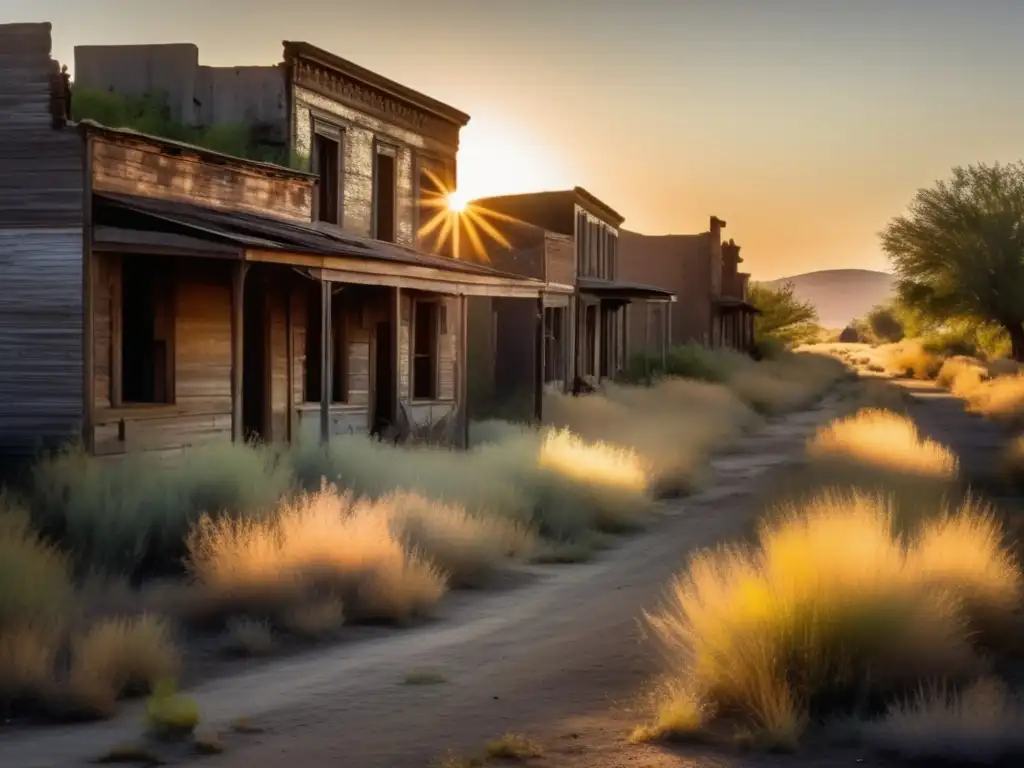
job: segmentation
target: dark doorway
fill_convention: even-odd
[[[263,275],[250,273],[247,277],[244,290],[243,345],[243,433],[247,441],[263,440],[266,436],[268,402],[267,307],[267,283]]]
[[[392,398],[394,387],[394,374],[391,322],[377,322],[375,334],[374,389],[375,393],[372,434],[379,436],[395,421]]]

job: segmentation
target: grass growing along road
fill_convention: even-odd
[[[357,765],[424,765],[450,749],[476,755],[488,741],[510,731],[544,743],[544,759],[560,765],[568,753],[561,747],[547,745],[545,727],[616,695],[627,695],[649,668],[649,660],[637,643],[637,606],[651,603],[690,547],[708,544],[735,529],[745,507],[742,494],[751,491],[756,478],[796,450],[823,417],[822,411],[795,415],[742,438],[728,455],[713,460],[710,469],[715,481],[691,499],[670,503],[654,521],[655,532],[630,539],[596,561],[567,569],[551,566],[527,566],[522,573],[535,581],[526,588],[477,596],[457,595],[438,606],[440,623],[384,637],[370,643],[322,649],[306,657],[267,666],[240,677],[202,684],[191,689],[210,728],[244,715],[267,730],[256,738],[227,744],[227,752],[217,760],[223,765],[272,766],[302,760],[319,765],[344,760]],[[130,711],[110,724],[54,736],[32,748],[43,766],[46,751],[55,765],[65,765],[68,754],[84,755],[117,741],[137,723]],[[417,668],[435,670],[446,679],[443,685],[405,685],[404,678]],[[13,735],[0,743],[0,762],[12,755],[30,758],[29,744]]]

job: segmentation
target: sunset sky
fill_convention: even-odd
[[[916,189],[946,175],[953,165],[1024,157],[1024,46],[1024,3],[1019,0],[522,0],[410,0],[261,2],[257,0],[0,0],[0,21],[52,21],[55,57],[71,66],[75,44],[194,42],[203,63],[215,65],[276,63],[284,39],[306,40],[470,113],[459,161],[460,191],[475,196],[583,185],[625,215],[627,228],[653,234],[703,231],[711,213],[729,222],[725,234],[741,243],[747,267],[761,280],[827,267],[887,268],[875,235],[909,201]]]

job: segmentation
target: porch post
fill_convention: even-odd
[[[459,321],[457,361],[459,380],[459,393],[460,401],[458,405],[460,414],[459,422],[460,430],[459,439],[463,448],[468,450],[469,444],[468,379],[468,297],[464,294],[459,296]]]
[[[644,357],[645,377],[649,378],[650,374],[650,361],[651,351],[650,347],[651,335],[651,303],[649,300],[645,302],[645,334]]]
[[[230,389],[232,408],[232,417],[231,422],[233,443],[244,441],[243,422],[243,376],[244,354],[244,291],[245,279],[249,266],[247,262],[240,261],[233,263],[232,276],[231,355],[231,385]]]
[[[620,363],[620,367],[622,371],[628,371],[630,363],[630,311],[631,303],[623,305],[622,311],[621,333],[622,337],[622,351],[623,359]]]
[[[563,376],[563,389],[566,394],[572,392],[578,368],[577,353],[577,330],[578,326],[577,309],[577,300],[575,293],[570,296],[566,311],[565,347],[565,360]]]
[[[321,442],[326,444],[330,437],[330,406],[332,398],[332,321],[331,317],[332,303],[332,296],[331,283],[326,280],[321,280],[321,334],[320,341],[321,373],[320,428],[320,436]]]
[[[401,361],[402,357],[401,342],[402,308],[402,289],[395,286],[393,293],[393,305],[391,309],[391,318],[390,327],[393,374],[391,378],[392,389],[389,395],[392,417],[393,421],[392,426],[394,430],[398,430],[400,419],[401,397]]]
[[[667,364],[667,353],[671,338],[671,302],[666,302],[665,305],[662,339],[661,351],[662,363],[662,369],[664,373]]]
[[[543,393],[545,377],[546,348],[547,342],[545,330],[545,315],[543,294],[536,300],[535,347],[534,386],[534,416],[538,423],[542,420],[543,409]]]

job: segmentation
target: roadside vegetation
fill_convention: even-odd
[[[907,417],[875,409],[865,409],[822,428],[808,443],[807,465],[814,482],[765,509],[754,541],[698,553],[669,588],[663,607],[647,618],[664,651],[667,671],[654,720],[636,731],[634,739],[677,738],[751,742],[770,748],[797,749],[809,730],[834,729],[885,749],[932,759],[944,754],[942,745],[954,739],[953,751],[971,750],[972,740],[1001,755],[1020,739],[991,743],[1012,731],[1019,715],[1012,698],[990,687],[991,653],[1016,648],[1022,579],[1019,563],[1006,545],[1001,522],[985,504],[956,489],[957,462],[947,449],[921,437]],[[995,710],[965,711],[983,699]],[[987,724],[979,722],[989,716],[1005,720]]]
[[[807,347],[837,357],[868,378],[861,392],[844,399],[850,410],[809,439],[804,462],[769,494],[750,539],[694,555],[668,588],[663,605],[646,618],[665,655],[665,671],[651,721],[635,730],[634,740],[682,738],[795,750],[813,734],[872,747],[883,753],[919,761],[1019,762],[1024,753],[1022,708],[1001,661],[1020,652],[1022,571],[1005,519],[970,491],[952,452],[920,434],[886,379],[900,377],[933,380],[964,401],[970,411],[1017,426],[1024,421],[1024,250],[1018,233],[1024,218],[1024,164],[955,168],[950,179],[918,192],[905,214],[890,221],[881,238],[898,278],[898,296],[845,329],[836,340]],[[1006,465],[1017,477],[1024,468],[1024,442],[1018,437],[1007,450]]]
[[[830,357],[781,351],[761,363],[737,354],[688,346],[671,351],[672,367],[644,384],[610,383],[591,396],[551,396],[545,404],[547,423],[537,426],[499,422],[473,423],[468,453],[430,445],[397,446],[356,436],[290,446],[206,445],[170,459],[139,453],[112,460],[93,459],[74,447],[40,458],[24,479],[0,498],[0,708],[6,716],[56,719],[108,717],[122,698],[145,695],[206,670],[217,655],[258,657],[340,636],[346,625],[361,623],[408,624],[432,615],[447,591],[491,587],[502,572],[523,561],[572,562],[586,559],[655,519],[657,498],[687,493],[708,479],[709,457],[773,416],[812,405],[849,372],[844,364]]]

